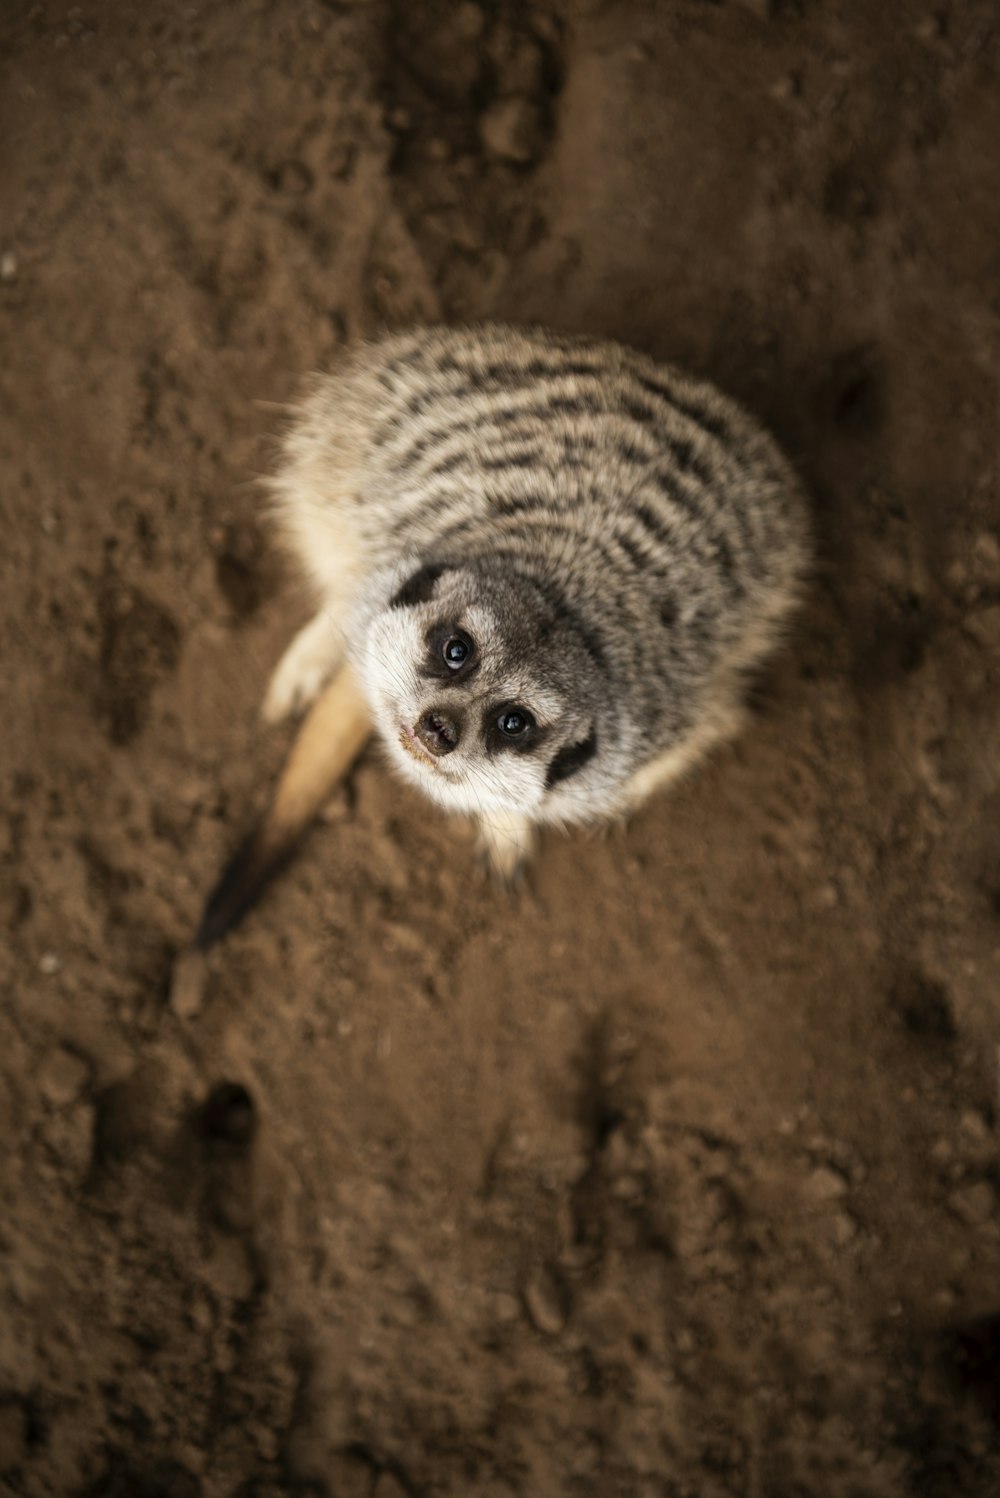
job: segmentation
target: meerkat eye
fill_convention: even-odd
[[[497,719],[497,727],[504,736],[510,738],[519,738],[524,734],[535,724],[531,715],[527,710],[518,708],[510,708],[503,711]]]
[[[445,664],[452,670],[458,670],[471,656],[473,648],[472,642],[466,635],[456,634],[446,639],[442,647],[442,654]]]

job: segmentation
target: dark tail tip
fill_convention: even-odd
[[[202,951],[206,951],[241,923],[272,881],[290,862],[296,847],[296,839],[276,841],[268,838],[264,826],[259,826],[245,840],[225,867],[206,903],[195,938],[195,946]]]

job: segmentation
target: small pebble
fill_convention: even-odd
[[[57,953],[49,951],[43,954],[40,959],[38,965],[38,969],[43,975],[50,976],[57,974],[61,969],[62,964],[60,958]]]
[[[777,101],[782,102],[799,97],[802,92],[801,78],[792,73],[778,78],[770,87],[769,93]]]
[[[996,1146],[994,1134],[982,1113],[974,1109],[967,1109],[960,1115],[959,1126],[966,1153],[983,1160],[989,1159],[994,1153]]]
[[[532,1274],[524,1287],[523,1296],[526,1311],[533,1326],[539,1331],[547,1335],[556,1335],[564,1329],[570,1309],[569,1293],[563,1282],[547,1267],[543,1266]]]
[[[985,576],[988,581],[993,582],[1000,580],[1000,541],[994,533],[984,530],[978,533],[973,543],[972,552],[977,572]]]
[[[542,133],[541,114],[537,106],[525,98],[511,97],[498,100],[485,111],[479,122],[480,137],[488,153],[501,160],[520,165],[527,165],[536,160],[541,151]]]
[[[846,1212],[839,1212],[833,1217],[832,1230],[833,1242],[839,1247],[844,1247],[855,1239],[858,1233],[858,1225],[852,1216]]]
[[[172,970],[169,994],[169,1005],[180,1019],[185,1020],[195,1017],[202,1010],[207,972],[206,958],[200,951],[191,948],[181,953],[175,962]]]
[[[966,621],[966,629],[981,645],[992,651],[1000,647],[1000,606],[993,605],[970,614]]]
[[[273,1464],[278,1458],[281,1447],[281,1441],[277,1432],[269,1426],[255,1424],[250,1427],[250,1435],[257,1452],[263,1461]]]
[[[56,1107],[63,1107],[73,1102],[81,1093],[88,1079],[88,1066],[81,1058],[61,1045],[51,1051],[43,1061],[38,1073],[38,1086],[44,1097]]]
[[[229,1303],[249,1300],[254,1293],[258,1272],[258,1266],[241,1233],[236,1231],[223,1235],[214,1235],[209,1255],[200,1261],[199,1275],[205,1288],[214,1296],[217,1302]],[[214,1367],[221,1373],[231,1373],[239,1355],[238,1349],[228,1337],[215,1336],[210,1341],[208,1354]]]
[[[16,278],[19,267],[17,255],[12,251],[7,251],[0,255],[0,281],[11,282]]]
[[[979,1181],[956,1190],[948,1198],[949,1207],[956,1217],[969,1226],[974,1227],[985,1226],[992,1218],[996,1212],[997,1202],[995,1191],[989,1182]]]
[[[944,37],[946,30],[946,24],[943,16],[936,12],[930,12],[919,19],[914,26],[914,35],[921,41],[927,43],[937,42]]]
[[[804,1194],[814,1202],[831,1202],[841,1197],[847,1192],[848,1183],[841,1173],[826,1166],[820,1166],[813,1170],[807,1178],[804,1187]]]

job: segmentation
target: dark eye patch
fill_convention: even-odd
[[[592,729],[587,738],[579,743],[565,746],[557,752],[550,764],[546,776],[546,789],[550,790],[556,785],[578,773],[594,756],[597,750],[597,740],[596,729]]]
[[[389,604],[389,608],[410,607],[425,603],[431,600],[436,583],[446,569],[440,565],[426,565],[417,570],[412,576],[405,581],[393,596]]]
[[[480,658],[476,643],[468,634],[453,623],[446,622],[430,627],[425,637],[426,654],[419,673],[425,678],[457,685],[467,681],[479,670]],[[446,647],[453,642],[459,642],[466,647],[466,655],[460,663],[454,663],[445,657]]]
[[[509,702],[499,702],[494,707],[485,709],[483,717],[483,733],[486,750],[489,754],[507,752],[522,753],[536,751],[548,736],[549,730],[539,726],[530,711],[519,703]],[[524,723],[523,729],[514,733],[502,730],[500,726],[502,720],[516,717]]]

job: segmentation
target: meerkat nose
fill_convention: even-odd
[[[415,726],[414,732],[424,746],[435,755],[441,756],[451,752],[458,744],[460,737],[460,725],[455,719],[437,710],[432,710],[425,714]]]

